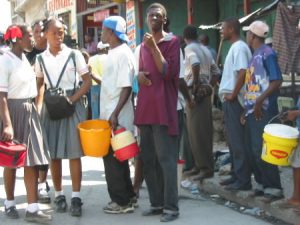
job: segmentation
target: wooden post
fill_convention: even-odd
[[[250,0],[244,0],[244,15],[246,15],[250,14],[250,6],[251,8],[250,4]]]
[[[188,20],[188,24],[192,24],[193,22],[193,1],[191,0],[187,0],[187,8]]]
[[[139,24],[138,22],[139,30],[139,34],[140,40],[142,43],[143,39],[144,32],[143,25],[143,8],[141,0],[137,0],[138,4],[138,16]]]

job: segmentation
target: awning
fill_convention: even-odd
[[[260,8],[246,16],[243,17],[239,19],[239,23],[240,22],[242,26],[250,24],[251,22],[260,18],[266,15],[273,10],[276,9],[277,5],[281,0],[277,0],[273,2],[265,7],[261,8]],[[220,30],[222,25],[222,21],[218,23],[213,25],[200,25],[199,28],[205,30],[209,29],[213,29]]]

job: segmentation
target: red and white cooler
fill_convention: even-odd
[[[136,140],[132,133],[124,128],[123,127],[113,131],[111,141],[111,145],[114,152],[115,157],[121,162],[129,159],[134,157],[138,155],[140,150]]]

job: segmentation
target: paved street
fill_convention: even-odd
[[[53,215],[53,220],[51,224],[62,225],[113,225],[125,224],[136,225],[155,225],[160,224],[158,216],[152,217],[141,217],[142,209],[146,209],[149,203],[146,188],[141,189],[141,196],[139,202],[140,207],[132,214],[122,215],[107,215],[101,210],[109,200],[106,188],[106,184],[103,169],[103,164],[101,159],[85,157],[83,160],[83,167],[82,198],[84,202],[83,209],[83,214],[82,218],[73,218],[67,214],[58,214],[53,212],[50,205],[41,205],[41,207]],[[249,225],[261,225],[270,224],[253,217],[241,214],[223,206],[217,204],[209,200],[204,200],[180,199],[180,218],[172,223],[174,225],[181,225],[185,224],[192,225]],[[16,199],[21,218],[17,220],[11,220],[6,218],[3,212],[4,208],[0,206],[0,224],[12,225],[25,224],[23,219],[25,214],[26,203],[25,205],[25,191],[21,168],[18,172],[16,188]],[[63,178],[64,190],[69,201],[71,194],[71,183],[68,168],[68,162],[64,160],[63,171]],[[0,205],[3,206],[3,202],[5,198],[2,173],[4,169],[0,168]],[[51,193],[53,197],[53,187]],[[51,185],[53,183],[49,180]]]

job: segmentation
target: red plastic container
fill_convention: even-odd
[[[23,144],[21,144],[13,142],[4,142],[0,141],[0,166],[12,168],[24,167],[26,158],[27,152],[27,147]]]
[[[129,159],[134,157],[138,155],[140,150],[135,138],[134,137],[130,131],[126,131],[126,129],[125,128],[121,128],[115,131],[114,130],[113,136],[111,140],[112,148],[113,148],[115,157],[121,162]]]
[[[136,144],[138,143],[134,143],[121,149],[119,149],[116,151],[115,152],[115,157],[120,161],[124,161],[132,158],[138,155],[140,150],[139,149],[138,145]]]

